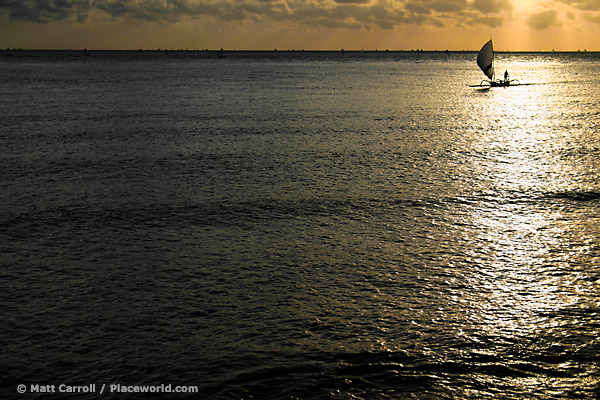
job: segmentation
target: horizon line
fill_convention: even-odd
[[[211,49],[207,48],[201,49],[167,48],[145,49],[141,48],[135,49],[116,49],[78,48],[74,49],[70,48],[14,48],[8,47],[2,52],[37,51],[59,51],[66,52],[105,51],[157,52],[274,52],[352,52],[356,53],[365,52],[449,52],[457,53],[464,52],[478,52],[480,49],[418,49],[380,49],[376,48],[372,49],[346,49],[342,48],[332,49],[294,49],[296,48],[284,49],[275,48],[267,49],[239,49],[231,48]],[[549,50],[496,50],[495,48],[494,53],[600,53],[600,50],[594,50],[588,51],[587,49],[567,50],[557,50],[553,49]]]

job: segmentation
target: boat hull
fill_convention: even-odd
[[[480,83],[481,84],[475,85],[468,85],[471,87],[489,88],[494,87],[501,87],[520,86],[531,85],[531,83],[521,83],[517,80],[516,79],[514,80],[503,80],[489,81],[485,80]]]

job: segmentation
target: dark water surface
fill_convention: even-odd
[[[95,393],[56,394],[62,398],[343,399],[426,398],[599,398],[600,390],[600,57],[596,54],[499,54],[495,67],[531,86],[477,90],[466,86],[482,81],[472,53],[326,52],[226,53],[220,59],[213,53],[22,53],[0,59],[1,120],[0,125],[0,304],[2,308],[0,378],[2,398],[51,398],[49,394],[31,394],[34,385],[96,385]],[[129,394],[110,392],[109,385],[196,385],[198,393]],[[16,393],[22,383],[27,394]]]

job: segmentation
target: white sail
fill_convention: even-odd
[[[478,65],[484,73],[489,79],[493,79],[494,74],[493,63],[493,55],[494,57],[492,40],[489,40],[481,49],[478,55],[477,60]]]

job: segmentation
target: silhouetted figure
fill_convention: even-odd
[[[509,81],[509,75],[507,70],[505,70],[504,77],[504,81],[507,82]]]

